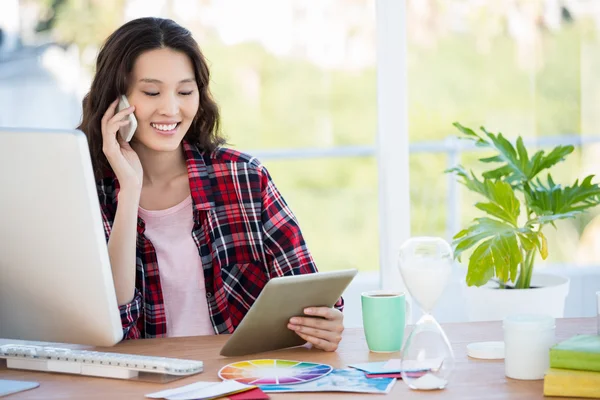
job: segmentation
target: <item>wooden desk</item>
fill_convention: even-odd
[[[217,373],[220,368],[228,363],[251,358],[277,358],[327,363],[336,367],[344,367],[351,363],[378,361],[399,357],[399,354],[375,354],[368,351],[362,329],[347,329],[338,352],[328,353],[304,347],[261,354],[256,357],[225,358],[218,355],[220,348],[227,341],[227,336],[137,340],[124,342],[113,348],[96,350],[194,359],[204,361],[204,373],[166,384],[147,383],[61,374],[31,372],[6,369],[4,361],[0,368],[0,378],[41,382],[39,388],[9,396],[9,400],[28,399],[143,399],[145,394],[192,383],[199,380],[218,381]],[[411,391],[400,379],[395,385],[390,396],[341,393],[271,394],[271,399],[324,399],[369,398],[410,399],[433,398],[456,399],[543,399],[543,381],[521,381],[505,378],[503,361],[488,361],[469,359],[466,354],[466,344],[475,341],[502,340],[501,322],[447,324],[443,325],[454,350],[456,358],[455,370],[446,389],[429,392]],[[562,340],[576,334],[596,334],[596,318],[557,319],[557,339]]]

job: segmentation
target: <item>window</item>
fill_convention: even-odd
[[[572,184],[576,178],[595,173],[600,139],[597,110],[600,87],[596,72],[600,61],[600,43],[598,36],[599,8],[591,1],[407,1],[409,108],[409,130],[414,152],[411,157],[412,234],[433,234],[450,238],[480,213],[472,205],[479,199],[465,190],[442,171],[459,161],[469,169],[483,153],[453,151],[458,145],[450,139],[458,132],[451,125],[455,120],[474,128],[484,125],[491,132],[501,132],[513,140],[518,134],[542,148],[561,141],[576,144],[576,150],[566,163],[558,165],[553,175],[560,183]],[[548,237],[550,253],[547,262],[576,266],[600,264],[597,241],[600,233],[600,210],[595,209],[587,215],[558,223],[558,231],[548,226],[544,231]]]

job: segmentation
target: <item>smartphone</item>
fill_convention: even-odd
[[[133,113],[131,113],[125,118],[128,118],[130,123],[120,128],[119,129],[119,133],[123,140],[127,142],[130,142],[137,128],[137,121]],[[117,109],[117,113],[124,109],[131,107],[125,95],[122,95],[120,98]]]

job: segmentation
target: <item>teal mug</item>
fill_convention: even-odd
[[[400,351],[403,343],[406,318],[406,297],[404,293],[395,291],[378,290],[361,293],[362,315],[363,325],[367,343],[370,351],[375,352],[396,352]]]

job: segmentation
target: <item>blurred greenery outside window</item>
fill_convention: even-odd
[[[455,135],[451,123],[457,121],[469,126],[485,125],[489,130],[511,136],[600,135],[600,80],[596,78],[600,63],[600,12],[589,1],[517,0],[407,0],[409,128],[411,142],[441,141]],[[171,17],[192,30],[210,64],[213,78],[213,92],[222,109],[223,129],[233,147],[240,150],[327,148],[342,146],[375,146],[377,124],[375,39],[375,0],[338,0],[318,1],[281,0],[270,12],[263,11],[255,24],[274,23],[284,15],[278,13],[284,3],[292,7],[293,34],[292,49],[279,55],[258,39],[228,43],[215,25],[204,17],[221,4],[236,4],[231,0],[198,0],[194,2],[198,15],[181,19],[177,13],[177,0],[164,0],[159,16]],[[376,160],[372,157],[314,158],[287,160],[263,160],[299,221],[320,270],[355,268],[365,271],[377,271],[379,246]],[[50,32],[59,43],[76,43],[88,69],[101,41],[125,20],[134,0],[21,0],[21,4],[34,2],[40,6],[40,32]],[[449,160],[445,153],[419,153],[410,155],[411,234],[446,236],[449,208],[448,178],[443,172]],[[579,265],[600,264],[600,218],[597,211],[577,220],[562,222],[557,234],[551,229],[546,232],[550,243],[549,262]],[[559,177],[567,180],[598,170],[600,144],[587,146],[560,167]],[[477,212],[472,205],[478,199],[460,188],[458,223],[462,228]],[[320,20],[332,25],[331,31],[342,37],[329,48],[321,43],[313,31],[324,27],[315,23],[314,13],[325,13]],[[320,62],[314,58],[314,45],[324,53],[340,54],[337,62]],[[469,169],[478,154],[471,152],[461,155],[461,162]]]

